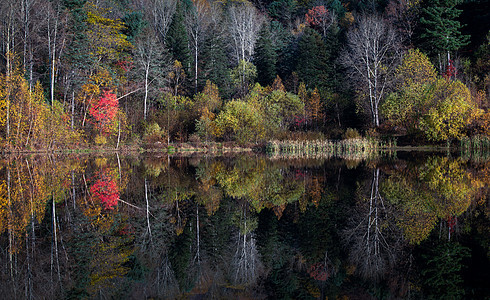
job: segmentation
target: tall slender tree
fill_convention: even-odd
[[[165,43],[170,26],[176,11],[178,1],[172,0],[142,0],[140,6],[145,11],[145,15],[147,19],[153,28],[155,32],[157,32],[159,40],[163,43]]]
[[[193,82],[194,80],[194,92],[197,93],[198,87],[198,81],[199,63],[200,55],[202,51],[202,44],[206,33],[210,24],[211,4],[206,0],[192,0],[192,7],[186,12],[185,19],[186,26],[188,34],[190,39],[190,43],[192,50],[192,57],[193,65],[192,67],[194,75]]]
[[[170,64],[165,50],[159,42],[154,39],[155,35],[151,29],[147,28],[141,36],[135,42],[135,51],[134,55],[135,67],[133,71],[135,77],[143,81],[144,98],[143,115],[145,121],[147,119],[150,100],[155,97],[160,88],[163,86],[164,77],[169,70]]]
[[[308,88],[312,89],[316,87],[322,90],[324,90],[330,74],[330,67],[328,63],[329,59],[329,52],[321,36],[314,30],[310,28],[306,28],[299,40],[298,44],[297,61],[297,65],[296,70],[301,81],[305,82]]]
[[[228,9],[229,32],[232,42],[232,47],[234,56],[238,65],[241,60],[248,62],[253,58],[255,47],[259,32],[263,22],[263,17],[251,3],[247,1],[240,2],[235,0]]]
[[[462,35],[461,30],[462,26],[458,19],[462,11],[455,6],[461,1],[457,0],[428,0],[422,11],[422,15],[420,22],[422,27],[420,37],[423,43],[424,48],[433,56],[438,56],[439,62],[440,72],[443,73],[441,55],[447,55],[447,65],[451,59],[450,55],[469,43],[469,35]]]
[[[259,37],[257,41],[256,50],[254,56],[254,63],[257,69],[258,77],[258,81],[262,86],[270,85],[274,80],[276,76],[277,72],[276,73],[277,54],[274,50],[272,43],[271,35],[268,23],[262,27],[262,28],[259,34]]]
[[[185,12],[187,8],[184,1],[179,1],[177,5],[176,11],[169,28],[166,39],[166,45],[170,52],[174,60],[177,60],[182,63],[182,65],[187,74],[189,73],[191,61],[189,47],[189,39],[187,31],[185,25]]]
[[[380,126],[379,106],[385,95],[399,59],[399,53],[400,49],[398,37],[394,29],[379,16],[371,15],[361,17],[356,26],[349,31],[347,35],[347,44],[341,56],[341,62],[347,68],[348,74],[353,81],[355,87],[371,116],[372,125],[376,127]]]

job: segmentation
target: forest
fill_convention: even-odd
[[[7,150],[73,149],[95,146],[113,148],[127,147],[164,148],[173,143],[261,145],[273,140],[338,140],[363,136],[372,138],[395,137],[408,144],[449,144],[458,141],[487,141],[490,134],[489,96],[490,92],[490,6],[488,1],[471,0],[196,0],[5,0],[0,2],[0,148]]]

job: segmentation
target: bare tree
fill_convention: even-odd
[[[6,103],[6,135],[7,145],[10,145],[10,113],[11,91],[12,87],[10,82],[13,69],[13,54],[15,47],[15,28],[16,28],[14,20],[15,1],[2,1],[0,4],[0,15],[1,19],[0,28],[2,52],[1,55],[4,56],[6,64],[5,66],[6,72],[6,97],[5,95]]]
[[[136,72],[135,76],[144,78],[144,119],[147,119],[148,112],[149,98],[156,95],[159,87],[163,85],[164,78],[170,67],[170,63],[165,54],[165,50],[160,44],[156,42],[151,30],[146,30],[137,41],[136,39],[134,58],[136,67],[134,71]]]
[[[161,42],[164,43],[166,36],[175,13],[178,1],[172,0],[144,0],[141,4],[146,11],[146,15],[153,27],[155,32],[157,32]]]
[[[415,4],[407,0],[391,0],[388,4],[385,10],[385,14],[388,20],[397,30],[403,41],[406,45],[410,45],[416,27],[418,23],[419,12],[420,8],[420,4]]]
[[[238,64],[240,60],[248,62],[252,59],[254,53],[255,43],[258,38],[258,34],[262,25],[264,18],[249,1],[244,1],[231,4],[228,10],[229,32],[232,42],[233,52]]]
[[[50,65],[50,101],[52,105],[54,101],[54,92],[57,72],[59,63],[58,60],[62,53],[63,49],[65,45],[64,34],[65,24],[63,24],[63,19],[61,15],[62,11],[60,2],[54,2],[52,8],[48,9],[47,32],[47,37],[49,53]]]
[[[348,74],[361,97],[364,98],[371,115],[373,125],[377,127],[380,123],[380,117],[378,108],[385,94],[399,58],[399,40],[395,30],[380,17],[373,15],[361,16],[356,26],[349,31],[347,35],[347,45],[342,54],[340,60],[343,65],[347,68]]]
[[[22,0],[21,5],[21,9],[20,13],[22,21],[23,29],[23,43],[24,41],[23,50],[23,66],[26,71],[27,65],[27,59],[32,57],[31,51],[32,47],[30,37],[31,17],[32,11],[33,1],[29,0]],[[31,88],[32,86],[32,75],[31,74],[29,82]],[[29,69],[31,70],[29,73],[32,74],[32,65],[28,64],[31,66]],[[32,63],[32,58],[28,60]]]
[[[211,22],[212,21],[210,17],[211,11],[211,4],[206,0],[193,0],[193,6],[191,10],[186,11],[185,20],[187,31],[189,35],[194,57],[194,79],[195,91],[197,94],[198,80],[198,56],[200,51],[201,43],[203,42],[204,36]]]

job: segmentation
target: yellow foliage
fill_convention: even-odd
[[[417,49],[410,49],[406,55],[405,55],[401,64],[396,71],[396,75],[399,86],[399,88],[404,88],[415,85],[419,85],[430,84],[435,81],[437,75],[436,71],[434,67],[426,55],[421,52]]]
[[[461,82],[457,80],[449,80],[438,78],[432,86],[427,98],[426,104],[430,107],[428,111],[422,118],[419,123],[421,128],[429,139],[437,141],[462,138],[465,127],[469,125],[477,115],[476,108],[473,104],[469,89]]]
[[[87,36],[90,42],[91,49],[89,50],[91,55],[95,57],[97,61],[106,61],[115,62],[123,60],[128,60],[129,56],[124,55],[125,51],[129,50],[132,46],[125,35],[121,33],[125,28],[124,24],[121,20],[109,18],[102,16],[108,12],[90,2],[86,3],[87,17],[86,21],[89,25]]]
[[[44,160],[19,159],[15,161],[7,163],[3,171],[7,176],[0,178],[0,234],[7,232],[11,235],[12,239],[11,248],[8,250],[12,253],[16,252],[22,248],[25,241],[26,232],[26,228],[36,222],[41,223],[46,214],[46,209],[53,206],[47,205],[49,201],[56,201],[61,198],[62,200],[67,187],[69,187],[68,181],[70,177],[67,175],[77,166],[68,164],[53,164],[52,161]]]
[[[234,100],[227,103],[224,108],[217,117],[215,121],[216,131],[217,136],[223,136],[228,135],[235,138],[235,140],[241,143],[247,143],[255,142],[262,139],[264,137],[266,128],[264,126],[264,122],[260,113],[252,104],[242,101]]]
[[[417,180],[408,176],[398,173],[393,175],[382,183],[382,188],[385,198],[391,203],[397,205],[397,224],[403,231],[404,237],[411,244],[418,244],[427,238],[437,222],[437,217],[435,212],[426,204],[432,197],[431,193],[427,193],[426,189],[420,187]]]
[[[56,101],[49,106],[45,101],[43,88],[38,81],[31,91],[19,68],[15,68],[10,76],[0,76],[0,108],[5,108],[8,101],[9,106],[9,122],[10,126],[9,139],[9,144],[14,147],[21,148],[31,147],[38,148],[48,148],[57,147],[78,141],[79,136],[77,132],[71,131],[69,123],[69,119],[60,103]],[[7,114],[6,109],[0,109],[0,125],[4,125],[1,130],[1,136],[5,141],[7,138],[6,124]]]
[[[107,69],[100,68],[91,75],[87,81],[82,86],[77,98],[79,102],[84,103],[88,102],[89,104],[95,99],[99,98],[103,89],[115,90],[115,84],[113,79]]]
[[[476,194],[479,188],[478,184],[472,177],[463,167],[463,162],[459,159],[450,160],[448,157],[442,158],[433,158],[428,161],[425,167],[420,173],[420,177],[423,181],[433,193],[434,197],[430,201],[429,206],[439,218],[445,218],[449,216],[458,216],[467,210],[473,198]]]

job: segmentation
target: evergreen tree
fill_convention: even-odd
[[[254,56],[254,62],[257,68],[258,76],[258,81],[262,86],[270,85],[274,81],[276,74],[277,53],[274,51],[271,39],[271,35],[268,24],[262,27],[262,28],[259,34],[259,38],[257,42],[255,55]]]
[[[292,38],[293,40],[293,35],[290,30],[287,30],[280,22],[276,21],[271,21],[270,24],[270,35],[272,46],[275,52],[279,54],[280,53],[284,51],[291,42]]]
[[[338,26],[332,26],[327,33],[325,40],[326,53],[328,61],[328,66],[327,70],[328,74],[326,84],[328,88],[332,90],[337,92],[342,90],[345,88],[341,83],[343,75],[338,59],[341,50],[341,46],[340,37],[341,33]]]
[[[276,68],[277,68],[278,74],[281,78],[287,79],[292,77],[292,73],[296,71],[297,60],[298,54],[298,39],[293,37],[280,53],[278,61]]]
[[[458,20],[457,20],[463,10],[455,8],[459,0],[428,0],[422,9],[422,17],[419,22],[422,26],[420,35],[424,48],[432,55],[447,54],[449,61],[450,57],[450,53],[456,51],[469,43],[469,36],[460,34],[462,26]]]
[[[147,23],[143,18],[143,15],[141,11],[137,11],[135,12],[131,12],[126,14],[122,19],[125,25],[125,30],[124,28],[123,32],[127,37],[130,42],[134,42],[135,38],[137,38],[148,24]]]
[[[300,80],[306,83],[307,87],[312,88],[317,87],[321,90],[326,90],[330,71],[330,68],[328,62],[330,57],[329,52],[321,36],[314,30],[310,28],[306,28],[298,43],[298,54],[296,70]]]
[[[168,32],[166,44],[174,60],[180,61],[186,71],[190,70],[190,65],[191,61],[190,56],[188,35],[185,26],[184,13],[185,9],[185,3],[179,2]]]
[[[229,72],[227,64],[228,60],[225,52],[225,48],[223,38],[214,34],[208,34],[203,44],[203,51],[201,55],[201,70],[202,80],[199,82],[205,82],[208,80],[216,84],[219,88],[221,95],[227,96],[230,83]]]
[[[68,45],[64,60],[68,62],[72,70],[78,70],[85,70],[87,65],[87,61],[89,61],[89,52],[84,50],[88,48],[88,41],[85,33],[87,29],[86,19],[87,15],[83,7],[88,0],[65,0],[63,4],[69,10],[71,18],[70,17],[69,29],[68,29],[72,36],[71,43]]]

